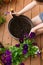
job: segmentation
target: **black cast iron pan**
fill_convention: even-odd
[[[26,16],[22,15],[19,16],[13,15],[13,17],[9,22],[8,27],[10,34],[14,37],[19,38],[26,33],[29,33],[31,29],[33,26],[32,21],[30,20],[31,19]]]

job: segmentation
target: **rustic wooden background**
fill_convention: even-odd
[[[5,47],[12,45],[16,45],[14,44],[19,42],[17,41],[12,37],[11,36],[9,33],[8,28],[8,24],[9,20],[13,17],[12,16],[8,14],[6,17],[6,22],[1,26],[0,27],[0,42],[2,42]],[[14,0],[14,2],[10,3],[7,5],[2,6],[2,8],[0,10],[1,13],[3,13],[7,11],[10,11],[11,7],[12,8],[16,11],[22,10],[21,9],[32,1],[33,0]],[[41,12],[43,12],[43,5],[38,5],[36,6],[32,9],[29,11],[23,14],[29,17],[30,18],[31,18],[37,15]],[[39,56],[35,58],[28,58],[25,62],[24,61],[25,65],[43,65],[43,63],[42,56]],[[36,37],[37,44],[41,50],[43,47],[43,34],[40,35]]]

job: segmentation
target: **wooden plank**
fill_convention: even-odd
[[[43,48],[43,33],[41,36],[41,48]],[[43,12],[43,5],[40,5],[40,13]]]
[[[43,33],[41,36],[41,50],[43,47]],[[41,55],[41,65],[43,65],[43,52]],[[40,5],[40,12],[43,12],[43,5]]]
[[[31,10],[28,11],[23,14],[27,16],[27,17],[31,18]],[[32,65],[30,64],[31,60],[30,62],[30,57],[24,62],[25,64],[26,65]],[[32,1],[30,0],[24,0],[24,7]]]
[[[36,5],[32,10],[32,18],[38,15],[39,13],[39,5]]]
[[[40,44],[41,46],[41,39],[39,34],[37,37],[36,35],[36,42],[39,48],[41,48]]]
[[[40,65],[40,56],[35,57],[37,58],[31,58],[31,65]],[[32,10],[32,18],[38,15],[39,13],[39,5],[35,6]],[[40,36],[36,38],[36,39],[38,46],[40,46]]]
[[[3,35],[4,31],[5,23],[1,25],[0,28],[0,42],[4,41],[3,40]],[[1,15],[4,15],[4,13],[7,9],[6,5],[5,7],[4,5],[0,10]],[[5,16],[5,18],[6,18],[6,17]]]
[[[16,11],[20,11],[23,7],[23,0],[19,1],[21,0],[16,0],[17,2],[16,7]]]
[[[0,42],[2,42],[3,37],[4,25],[4,24],[0,26]]]
[[[31,10],[28,11],[23,14],[27,16],[30,18],[31,18]],[[24,0],[24,7],[30,3],[31,3],[31,0]]]
[[[3,32],[3,28],[4,28],[1,24],[0,29],[0,42],[2,42]],[[5,8],[1,8],[0,10],[0,14],[2,14],[4,9]]]
[[[31,65],[30,62],[30,57],[24,61],[24,65]]]
[[[35,57],[37,58],[31,58],[31,65],[40,65],[40,59],[39,61],[40,57],[40,56]]]
[[[3,38],[3,42],[5,46],[9,46],[11,43],[11,37],[8,30],[8,23],[10,19],[10,15],[8,14],[6,17],[6,21],[4,31]],[[8,8],[9,5],[8,3],[6,13],[8,11],[9,7]]]

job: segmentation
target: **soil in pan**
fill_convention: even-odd
[[[11,19],[9,29],[11,34],[17,38],[19,38],[26,33],[29,33],[31,29],[31,26],[28,20],[22,16],[18,16],[20,17],[15,17]]]

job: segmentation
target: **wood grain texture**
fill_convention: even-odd
[[[0,26],[0,42],[3,42],[3,38],[4,34],[5,24],[6,22]],[[7,10],[7,5],[5,6],[3,6],[0,11],[0,12],[3,16],[4,14]],[[5,45],[4,43],[3,45]],[[5,17],[6,19],[6,16]]]
[[[40,65],[40,56],[35,57],[37,58],[31,58],[31,65]],[[36,5],[32,10],[32,18],[38,15],[39,13],[39,5]],[[37,36],[36,38],[36,42],[39,47],[40,47],[40,36]]]
[[[28,11],[23,14],[27,16],[30,18],[31,18],[31,10]],[[24,7],[30,3],[31,3],[31,0],[24,0]]]
[[[25,11],[24,15],[30,18],[31,18],[31,10],[30,10],[26,12]],[[28,61],[23,62],[26,64],[24,65],[31,65],[30,62],[31,64],[30,56],[27,60]],[[32,1],[30,0],[24,0],[24,7]]]
[[[43,46],[43,34],[41,34],[41,46],[40,44],[42,50]],[[41,58],[41,65],[43,65],[43,53],[42,51]],[[43,5],[40,5],[40,13],[43,12]]]
[[[8,30],[8,24],[10,20],[12,17],[9,13],[6,17],[6,22],[1,26],[0,27],[0,42],[3,42],[3,45],[6,47],[11,45],[15,45],[16,43],[20,43],[16,40],[15,39],[15,38],[11,36]],[[32,1],[30,0],[17,0],[13,1],[13,2],[8,4],[8,5],[5,6],[5,5],[1,8],[0,12],[2,13],[8,11],[10,11],[12,7],[14,10],[15,11],[19,11],[24,7]],[[39,14],[41,12],[43,12],[43,5],[38,6],[40,5],[35,6],[33,9],[32,8],[29,12],[28,10],[26,13],[23,14],[30,18],[32,18]],[[42,56],[38,56],[35,58],[30,58],[29,56],[28,60],[27,58],[25,62],[24,60],[24,64],[27,65],[43,65],[43,63]],[[36,37],[36,42],[40,49],[41,48],[42,50],[43,46],[43,34]]]
[[[8,30],[8,23],[10,19],[11,18],[9,14],[7,15],[6,16],[6,21],[4,31],[3,38],[3,42],[5,46],[9,46],[11,43],[11,37]],[[7,8],[6,12],[8,12],[9,6],[8,8],[9,5],[6,6]]]

